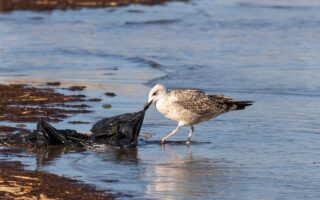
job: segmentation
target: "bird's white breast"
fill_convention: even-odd
[[[166,97],[164,97],[160,99],[156,102],[156,107],[158,111],[162,114],[166,116],[168,113],[169,115],[169,109],[170,105],[169,107],[170,102],[168,102],[168,98]]]
[[[181,124],[182,125],[187,125],[196,123],[196,121],[192,118],[194,118],[193,114],[188,110],[183,108],[178,104],[177,105],[176,100],[174,96],[167,95],[162,98],[161,98],[157,101],[156,106],[157,110],[167,118],[177,122]]]

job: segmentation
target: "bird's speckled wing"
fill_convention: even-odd
[[[208,95],[202,91],[201,90],[187,89],[180,89],[176,90],[170,91],[169,95],[171,96],[175,104],[177,104],[183,108],[192,111],[193,113],[197,113],[199,115],[215,115],[223,113],[229,111],[233,106],[232,99],[228,97],[215,95]]]

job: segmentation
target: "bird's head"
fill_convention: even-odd
[[[165,86],[164,86],[160,84],[156,84],[150,91],[149,93],[148,100],[145,106],[145,110],[149,109],[148,108],[151,104],[156,102],[166,94],[166,90]]]

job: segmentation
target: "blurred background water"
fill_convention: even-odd
[[[28,157],[15,158],[29,164],[30,169],[43,170],[85,181],[102,189],[119,195],[120,199],[270,199],[319,199],[320,161],[320,77],[320,4],[317,0],[299,1],[215,0],[200,0],[185,3],[179,2],[149,7],[137,5],[119,8],[90,9],[44,12],[18,11],[0,14],[0,82],[5,83],[17,82],[39,84],[49,81],[61,81],[63,85],[84,84],[89,86],[83,93],[91,97],[101,97],[104,102],[92,103],[94,113],[72,117],[92,122],[102,118],[140,109],[146,100],[148,91],[155,83],[165,84],[168,88],[185,87],[200,88],[210,93],[222,93],[240,100],[255,100],[254,105],[243,111],[225,114],[212,121],[196,125],[192,144],[189,148],[183,143],[188,133],[187,127],[170,140],[179,141],[162,146],[158,144],[159,139],[175,128],[176,124],[164,118],[153,108],[147,113],[141,134],[148,132],[153,134],[151,140],[141,140],[137,149],[121,150],[109,147],[98,147],[82,152],[64,149],[53,149],[43,153],[22,153]],[[87,133],[92,125],[73,125],[63,122],[54,125],[61,128],[70,128]],[[113,98],[103,97],[103,92],[112,90],[118,94]],[[109,110],[101,109],[102,103],[111,103],[113,107]],[[35,128],[35,124],[28,124],[29,128]]]

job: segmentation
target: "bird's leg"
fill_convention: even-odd
[[[161,144],[162,144],[170,137],[177,133],[180,127],[179,125],[175,128],[177,129],[175,129],[170,133],[168,135],[161,139]]]
[[[187,139],[186,144],[190,144],[192,135],[194,130],[194,128],[192,124],[191,127],[190,132]]]

